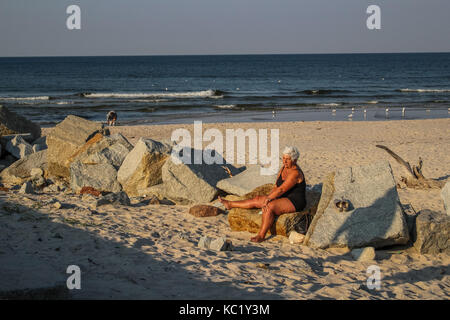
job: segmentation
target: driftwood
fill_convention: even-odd
[[[386,151],[390,155],[400,164],[405,167],[409,177],[401,177],[401,181],[409,188],[424,189],[441,189],[444,185],[444,181],[440,181],[432,179],[425,178],[422,173],[423,161],[419,156],[419,162],[417,166],[413,165],[411,168],[411,165],[387,147],[382,145],[376,145],[376,147],[380,148]]]

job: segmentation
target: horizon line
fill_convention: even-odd
[[[203,54],[136,54],[102,55],[50,55],[24,56],[0,56],[0,58],[54,58],[61,57],[61,58],[68,57],[66,58],[73,57],[153,57],[186,56],[241,56],[264,55],[337,55],[368,54],[366,55],[375,54],[441,54],[450,53],[450,51],[419,51],[415,52],[351,52],[329,53],[225,53]]]

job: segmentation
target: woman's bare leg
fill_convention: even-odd
[[[228,209],[235,208],[243,208],[247,209],[258,208],[262,208],[263,205],[266,198],[266,196],[258,196],[252,199],[236,201],[231,201],[223,199],[220,197],[218,197],[219,201]]]
[[[271,201],[266,207],[263,208],[262,222],[261,227],[257,235],[251,238],[251,242],[260,242],[264,241],[267,232],[272,225],[274,221],[276,215],[280,215],[285,213],[296,212],[295,208],[291,201],[287,198],[282,198]]]

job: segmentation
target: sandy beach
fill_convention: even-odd
[[[315,250],[305,246],[290,243],[286,237],[276,236],[260,244],[250,242],[251,233],[231,231],[226,215],[199,219],[189,214],[189,206],[149,205],[136,198],[130,206],[105,205],[92,210],[89,203],[79,195],[70,193],[54,193],[22,195],[14,191],[0,192],[0,264],[10,265],[10,278],[22,270],[25,274],[37,265],[42,266],[37,276],[48,280],[67,279],[66,269],[70,265],[77,265],[82,269],[81,290],[71,290],[71,297],[77,299],[362,299],[450,299],[450,258],[446,255],[419,255],[413,247],[377,249],[377,260],[370,262],[355,262],[347,249]],[[389,160],[397,183],[404,174],[404,168],[375,144],[385,145],[409,162],[415,164],[423,158],[423,173],[426,177],[446,181],[450,180],[450,119],[364,122],[283,122],[225,123],[203,124],[203,129],[215,128],[224,133],[226,129],[280,129],[279,146],[294,145],[300,150],[299,164],[305,174],[307,184],[311,186],[320,184],[327,174],[339,168],[367,164],[380,160]],[[401,187],[397,189],[402,205],[416,212],[426,209],[445,213],[445,208],[439,190],[418,190]],[[121,133],[134,145],[141,136],[157,140],[170,139],[173,130],[181,128],[193,130],[193,123],[184,125],[119,126],[110,128],[111,133]],[[234,251],[218,252],[204,250],[197,247],[198,240],[204,235],[214,237],[225,236],[233,242]],[[381,269],[381,290],[367,289],[367,268],[375,263]],[[57,201],[63,205],[58,209],[53,205]],[[42,135],[47,134],[51,128],[45,128]]]

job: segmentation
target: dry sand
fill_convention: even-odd
[[[144,205],[135,199],[129,207],[107,205],[92,211],[79,195],[55,194],[20,195],[13,192],[1,193],[0,222],[0,263],[14,260],[21,261],[16,271],[32,269],[38,262],[45,266],[40,273],[49,278],[66,277],[67,265],[79,265],[82,271],[81,290],[71,291],[72,298],[177,299],[448,299],[450,295],[449,257],[445,255],[418,255],[413,248],[377,250],[377,261],[357,263],[345,249],[315,250],[299,245],[291,245],[286,237],[276,236],[260,244],[250,243],[251,233],[230,231],[226,215],[198,219],[190,215],[186,206]],[[389,160],[397,182],[405,171],[386,152],[375,147],[376,143],[386,145],[406,160],[416,164],[420,155],[424,161],[423,173],[426,177],[443,180],[450,180],[450,119],[433,120],[388,121],[380,122],[315,122],[204,124],[204,129],[217,128],[225,134],[225,128],[278,128],[280,132],[280,148],[287,144],[297,146],[301,153],[300,163],[309,185],[319,184],[327,173],[341,167],[365,164],[380,160]],[[445,212],[439,190],[420,191],[408,189],[398,189],[401,202],[416,211],[424,209]],[[169,139],[173,130],[182,127],[192,130],[192,124],[121,127],[111,128],[112,133],[120,132],[134,144],[139,137],[148,137],[156,140]],[[197,241],[204,235],[215,237],[225,236],[233,242],[234,252],[214,252],[197,248]],[[375,264],[381,268],[381,290],[371,290],[366,287],[367,267]],[[0,275],[0,280],[12,282],[14,276]],[[56,210],[52,204],[56,199],[64,205]]]

